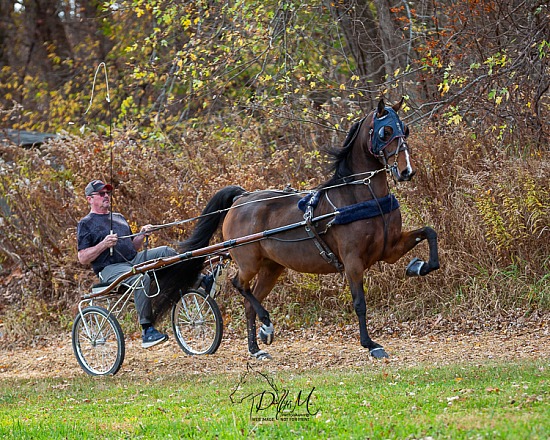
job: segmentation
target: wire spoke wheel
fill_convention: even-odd
[[[184,352],[191,355],[196,355],[211,354],[215,353],[219,346],[223,335],[223,322],[220,310],[214,299],[208,295],[202,290],[188,290],[172,308],[172,323],[175,336],[178,343]]]
[[[92,375],[114,375],[122,365],[125,354],[125,344],[123,332],[116,318],[104,308],[96,306],[84,308],[75,318],[72,330],[72,344],[75,355],[79,364],[86,373]]]

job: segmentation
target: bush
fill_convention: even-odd
[[[86,183],[94,177],[112,181],[115,187],[113,202],[116,210],[123,212],[134,227],[148,223],[161,224],[197,216],[215,191],[228,184],[238,184],[250,190],[284,187],[288,184],[301,189],[313,187],[327,178],[323,154],[303,140],[327,138],[323,133],[294,132],[295,143],[264,146],[260,128],[252,126],[234,143],[214,131],[209,133],[190,129],[177,147],[158,146],[133,134],[115,132],[112,144],[91,133],[81,138],[68,136],[53,140],[39,149],[26,150],[11,146],[1,146],[0,177],[1,199],[0,203],[2,292],[0,296],[0,313],[4,307],[4,319],[27,302],[44,303],[45,309],[64,312],[44,314],[60,323],[72,318],[81,292],[87,291],[94,280],[91,270],[78,264],[76,253],[76,223],[89,210],[82,193]],[[445,133],[425,127],[410,140],[418,171],[415,181],[392,188],[401,203],[406,229],[432,225],[439,233],[442,269],[423,279],[408,279],[403,275],[407,259],[392,266],[381,263],[366,273],[367,306],[376,319],[414,320],[439,314],[456,317],[476,314],[495,316],[516,308],[549,310],[550,190],[548,180],[550,165],[547,157],[535,150],[522,157],[472,139],[468,132]],[[275,320],[290,326],[308,325],[319,320],[342,324],[354,319],[349,290],[339,276],[317,276],[287,273],[267,300],[268,307],[277,313]],[[171,243],[187,237],[195,224],[191,222],[154,234],[152,245]],[[241,300],[233,290],[220,298],[220,304],[228,320],[234,312],[242,319]],[[427,255],[427,246],[422,245],[410,255]],[[111,147],[113,160],[111,177]]]

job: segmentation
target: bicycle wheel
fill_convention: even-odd
[[[96,376],[101,375],[115,375],[123,363],[125,352],[125,344],[123,332],[116,318],[106,309],[96,306],[91,306],[84,309],[75,318],[72,329],[72,346],[78,362],[84,371],[88,374]]]
[[[190,355],[196,355],[211,354],[215,353],[221,342],[223,334],[223,322],[220,310],[214,299],[208,295],[202,290],[197,290],[191,289],[184,293],[179,301],[175,303],[172,309],[172,324],[176,340],[184,352]]]

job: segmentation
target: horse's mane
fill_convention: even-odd
[[[340,183],[352,174],[349,163],[348,158],[350,155],[356,138],[363,121],[363,118],[362,120],[355,122],[350,129],[347,135],[343,145],[341,148],[330,147],[326,150],[331,159],[331,170],[333,174],[332,178],[328,181],[320,185],[319,189],[332,185],[336,183]]]

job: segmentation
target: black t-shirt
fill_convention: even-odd
[[[77,228],[78,251],[97,245],[110,233],[111,225],[111,214],[100,214],[90,213],[79,221]],[[97,275],[105,267],[112,264],[130,261],[136,256],[137,252],[135,249],[131,238],[119,239],[111,257],[109,249],[100,254],[92,263],[93,270]],[[112,229],[119,237],[124,236],[131,235],[132,232],[125,218],[120,213],[112,213]]]

